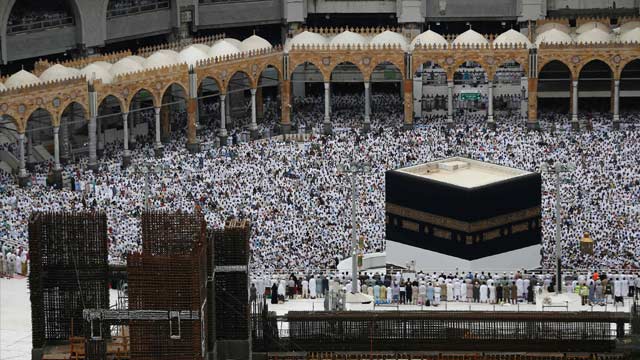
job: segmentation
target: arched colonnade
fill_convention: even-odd
[[[104,127],[102,123],[120,117],[124,147],[123,164],[128,163],[132,134],[135,130],[129,121],[133,114],[152,110],[153,115],[147,125],[154,130],[153,142],[158,154],[162,153],[162,139],[170,134],[171,122],[164,113],[168,107],[177,106],[183,109],[187,148],[196,151],[200,147],[196,132],[201,102],[206,98],[218,98],[220,115],[218,134],[222,139],[226,138],[227,97],[234,92],[250,94],[251,115],[248,129],[256,131],[261,84],[271,81],[271,85],[278,84],[280,107],[279,125],[282,133],[288,133],[291,125],[291,81],[300,65],[311,64],[317,69],[317,79],[325,84],[325,124],[330,125],[331,117],[328,107],[332,75],[341,64],[350,64],[359,71],[365,89],[365,124],[371,113],[369,88],[376,69],[382,64],[393,66],[401,76],[404,101],[404,126],[412,127],[414,119],[413,76],[420,66],[428,62],[437,64],[446,72],[448,91],[448,120],[453,123],[452,92],[454,73],[467,61],[477,62],[487,74],[490,92],[497,71],[504,64],[511,61],[520,64],[527,78],[528,115],[526,120],[531,127],[536,127],[538,110],[538,90],[546,81],[544,74],[548,64],[555,62],[567,67],[571,83],[571,117],[575,124],[578,120],[578,93],[583,81],[603,82],[608,79],[612,82],[612,109],[614,124],[619,120],[620,86],[624,74],[636,74],[640,50],[635,44],[609,44],[605,46],[576,44],[569,46],[544,45],[531,49],[520,46],[494,48],[490,46],[458,47],[450,45],[445,48],[417,46],[411,53],[394,46],[336,47],[294,47],[286,52],[274,49],[220,59],[208,59],[191,68],[184,64],[126,74],[107,84],[98,80],[88,84],[84,77],[8,90],[0,94],[0,115],[13,122],[19,135],[20,161],[20,177],[26,177],[25,135],[32,115],[39,109],[48,112],[53,130],[55,154],[60,154],[60,140],[56,141],[64,112],[71,103],[82,110],[73,112],[85,117],[90,168],[95,168],[97,161],[97,150],[104,134],[98,140],[96,128]],[[493,122],[492,106],[493,96],[489,93],[488,124]],[[270,80],[265,80],[265,71],[271,71]],[[86,65],[86,58],[78,61]],[[74,66],[72,61],[65,66]],[[76,125],[75,130],[84,128]]]

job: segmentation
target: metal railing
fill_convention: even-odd
[[[7,31],[8,34],[13,34],[36,31],[40,31],[49,28],[68,26],[72,26],[75,25],[73,17],[62,17],[64,18],[51,19],[32,22],[17,24],[8,26]]]
[[[139,5],[123,8],[113,8],[108,10],[107,17],[108,19],[116,17],[125,16],[147,12],[169,9],[170,5],[169,1],[158,1],[153,3]]]
[[[534,346],[542,351],[610,351],[614,346],[614,339],[624,337],[625,316],[603,313],[540,313],[524,312],[520,313],[464,312],[330,312],[291,312],[285,316],[276,316],[274,312],[265,311],[261,314],[252,314],[252,335],[254,348],[260,351],[358,351],[425,350],[436,349],[440,350],[491,351],[524,351]]]

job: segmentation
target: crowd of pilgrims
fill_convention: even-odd
[[[151,209],[192,212],[197,205],[202,209],[209,226],[219,228],[231,217],[248,218],[255,224],[251,239],[251,271],[258,275],[334,268],[349,253],[351,228],[349,179],[337,173],[336,166],[354,159],[371,163],[373,173],[359,178],[358,233],[364,235],[366,252],[385,251],[385,222],[384,171],[452,156],[461,156],[536,172],[543,161],[575,162],[576,171],[564,175],[562,223],[563,265],[570,268],[640,268],[640,133],[638,129],[638,114],[627,114],[622,129],[613,132],[609,114],[589,114],[589,130],[571,132],[566,114],[540,114],[542,131],[528,131],[519,115],[498,116],[496,131],[487,129],[485,113],[479,112],[457,116],[453,128],[448,127],[442,114],[422,117],[413,131],[402,131],[401,105],[392,94],[374,98],[372,118],[377,120],[371,132],[365,135],[354,129],[337,131],[330,137],[318,135],[303,143],[284,142],[271,138],[219,148],[212,147],[195,154],[186,151],[184,129],[174,126],[171,140],[165,144],[163,158],[153,157],[153,135],[140,139],[132,153],[133,166],[122,170],[121,143],[106,144],[96,173],[87,170],[86,157],[64,166],[65,187],[60,191],[47,187],[46,178],[53,165],[42,162],[31,173],[33,186],[18,189],[15,179],[3,174],[0,179],[0,245],[15,255],[21,246],[27,257],[27,223],[31,211],[98,210],[106,212],[108,220],[109,262],[123,263],[128,253],[141,251],[140,216],[147,203]],[[543,250],[541,267],[553,268],[555,251],[554,228],[555,181],[553,176],[543,173]],[[347,119],[362,119],[361,107],[348,107],[362,102],[352,96],[332,96],[334,129],[356,123]],[[313,98],[307,110],[293,113],[299,124],[320,122],[323,118],[322,106]],[[594,255],[580,253],[578,244],[585,231],[595,240]],[[161,173],[151,173],[148,192],[144,175],[138,169],[141,164],[162,168]],[[204,126],[197,135],[204,142],[215,136]],[[336,113],[347,122],[336,124]]]
[[[405,273],[387,274],[360,272],[357,282],[359,291],[372,297],[376,304],[391,304],[437,306],[441,301],[498,304],[535,303],[537,296],[555,291],[555,279],[551,274],[516,272],[508,273],[473,272],[463,273]],[[253,301],[261,297],[269,297],[274,304],[293,299],[313,299],[326,297],[331,293],[352,292],[352,277],[348,275],[333,272],[325,274],[292,274],[288,276],[254,277],[252,281],[251,297]],[[567,274],[563,277],[563,291],[576,294],[582,298],[582,305],[599,305],[623,303],[625,297],[640,298],[640,274],[602,273],[595,272]]]

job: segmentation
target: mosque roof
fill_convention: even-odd
[[[5,81],[4,86],[8,89],[18,88],[30,85],[38,84],[42,81],[38,77],[33,74],[25,70],[21,70],[16,73],[12,75]]]
[[[247,52],[272,48],[272,44],[268,42],[268,41],[261,37],[256,35],[253,35],[248,38],[242,41],[240,46],[240,50]]]
[[[417,45],[438,46],[447,46],[448,42],[443,36],[429,29],[422,33],[417,36],[412,40],[411,45],[413,47]]]
[[[109,71],[103,67],[95,63],[92,63],[80,70],[80,73],[84,75],[89,80],[94,79],[92,78],[98,79],[107,84],[111,83],[113,78]]]
[[[387,30],[375,36],[371,39],[370,44],[375,45],[398,45],[401,49],[406,50],[408,47],[408,42],[406,38],[402,34]]]
[[[189,65],[196,65],[200,61],[209,58],[207,53],[192,45],[192,46],[187,47],[180,52],[177,59],[178,63],[185,63]]]
[[[348,45],[352,46],[357,45],[363,46],[368,44],[367,39],[361,35],[347,30],[337,35],[332,39],[331,38],[330,44],[334,46],[344,46]]]
[[[542,43],[549,44],[567,44],[573,42],[571,36],[563,31],[555,28],[552,28],[549,30],[539,34],[536,38],[536,44],[538,45]]]
[[[230,42],[226,39],[217,42],[212,46],[208,53],[208,57],[220,57],[233,55],[240,54],[241,50],[237,46]]]
[[[528,38],[524,34],[512,29],[510,29],[505,32],[499,35],[494,39],[493,44],[495,46],[504,45],[502,46],[509,45],[519,45],[523,44],[529,47],[532,45]]]
[[[471,29],[469,29],[455,38],[452,44],[455,45],[484,45],[490,43],[484,36],[477,32]]]
[[[109,70],[110,74],[115,78],[116,76],[143,70],[143,66],[137,62],[131,59],[123,58],[114,64]]]
[[[55,64],[44,71],[40,76],[40,80],[43,82],[47,82],[66,79],[74,77],[80,75],[80,71],[73,68],[69,68],[59,64]]]

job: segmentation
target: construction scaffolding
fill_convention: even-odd
[[[230,219],[226,222],[224,230],[214,231],[213,237],[216,251],[215,260],[215,274],[216,336],[218,340],[249,340],[250,312],[248,298],[249,280],[248,275],[249,253],[249,241],[251,229],[250,223],[245,220]]]
[[[32,342],[34,348],[41,348],[50,343],[68,340],[78,334],[82,335],[84,331],[82,317],[83,308],[105,309],[109,308],[108,275],[107,217],[103,212],[58,213],[50,212],[34,212],[29,219],[29,243],[31,268],[29,282],[32,311]]]
[[[129,301],[129,311],[155,311],[164,312],[165,316],[145,318],[135,317],[129,319],[129,328],[131,340],[131,359],[158,360],[156,359],[188,360],[203,359],[206,353],[207,305],[207,268],[206,223],[201,213],[189,214],[183,213],[147,212],[142,215],[142,229],[143,253],[129,256],[127,261]],[[184,317],[186,311],[190,316]]]

